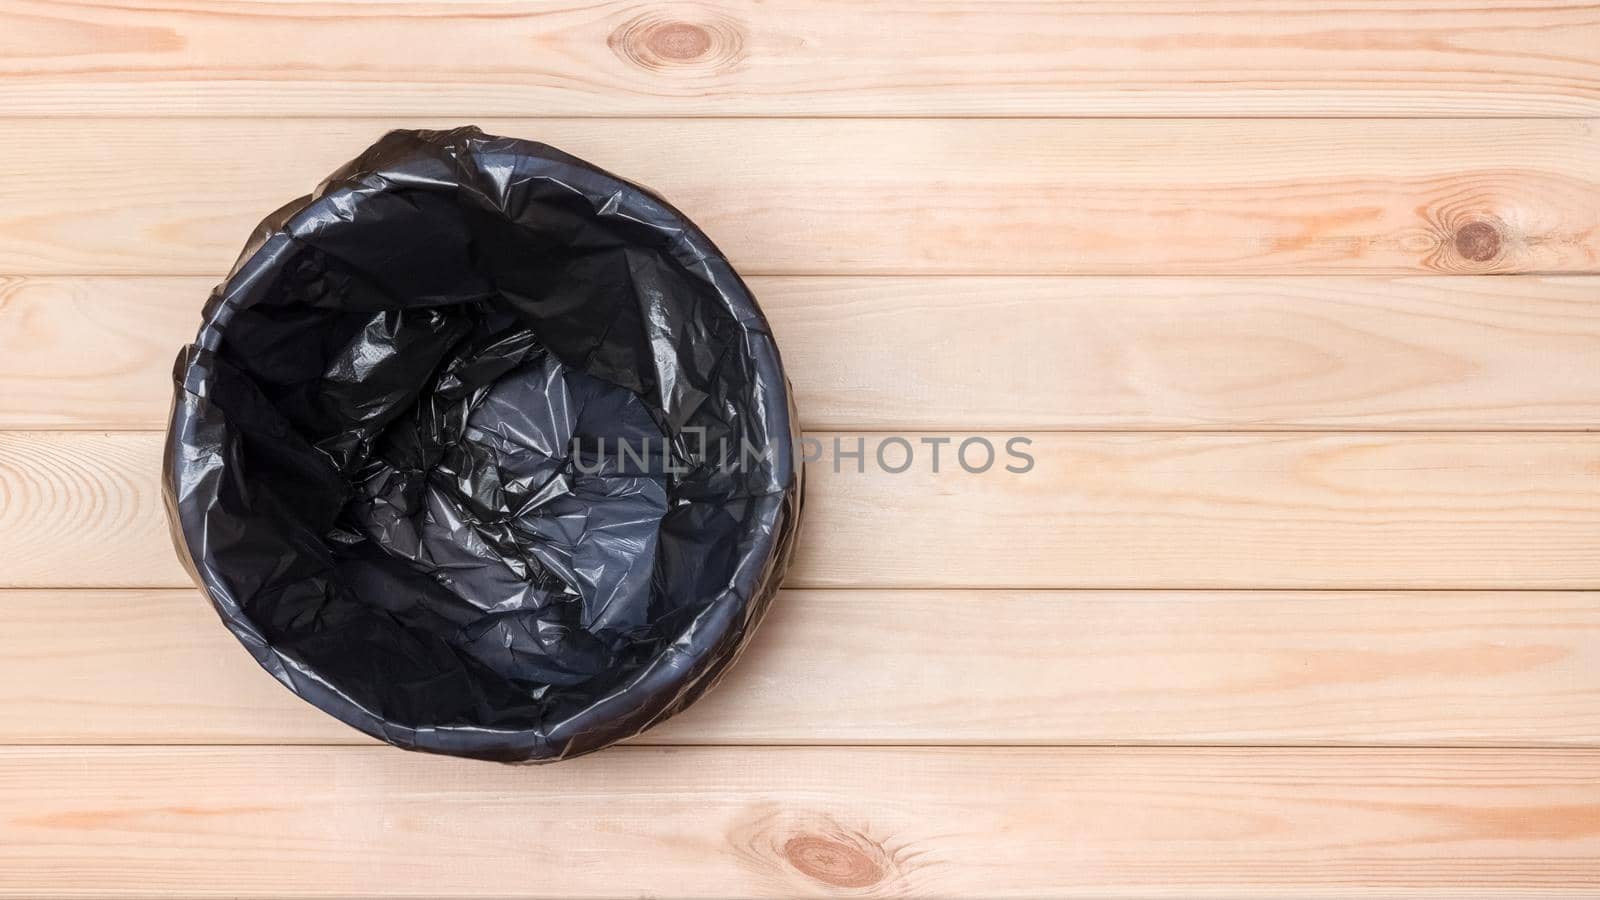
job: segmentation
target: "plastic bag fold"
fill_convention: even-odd
[[[196,339],[178,354],[162,484],[177,551],[225,623],[265,669],[296,694],[354,727],[403,748],[505,761],[552,761],[595,750],[648,728],[688,706],[725,672],[772,601],[792,550],[803,492],[792,397],[768,324],[746,286],[701,230],[656,195],[546,145],[462,130],[395,132],[263,222],[228,278],[211,295]]]

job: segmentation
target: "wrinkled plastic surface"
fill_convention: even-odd
[[[788,385],[765,318],[721,253],[688,219],[653,194],[550,147],[464,129],[442,132],[393,131],[323,184],[264,221],[228,279],[211,295],[197,339],[179,354],[163,484],[177,549],[227,625],[266,670],[298,695],[356,728],[401,747],[506,761],[560,760],[638,733],[685,708],[719,678],[770,604],[786,566],[800,511],[801,470],[792,454],[795,419]]]

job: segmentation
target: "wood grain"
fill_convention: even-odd
[[[0,426],[14,428],[164,428],[172,404],[172,365],[180,347],[194,339],[209,288],[206,279],[128,278],[0,278]]]
[[[788,583],[792,587],[882,588],[1597,589],[1600,578],[1600,435],[1446,433],[1373,435],[1283,434],[1036,434],[1015,448],[1033,456],[1033,469],[1022,475],[1002,470],[1023,463],[1005,452],[1007,435],[982,436],[997,449],[990,470],[972,475],[956,463],[965,435],[907,435],[914,456],[910,470],[888,475],[874,462],[883,436],[817,435],[823,459],[808,468],[807,513]],[[0,432],[0,542],[10,555],[0,587],[163,587],[189,584],[171,549],[159,497],[160,435],[156,433]],[[972,443],[965,458],[974,469],[986,462],[981,443]],[[884,445],[885,463],[898,468],[906,448]],[[836,438],[842,451],[865,450],[861,474],[855,461],[833,453]],[[931,472],[933,447],[921,438],[942,439],[940,472]]]
[[[988,2],[853,3],[846,0],[711,3],[271,2],[244,4],[199,0],[145,7],[120,3],[7,0],[0,9],[0,114],[205,116],[230,115],[872,115],[1053,115],[1134,116],[1227,115],[1593,115],[1600,110],[1600,12],[1590,3],[1526,0],[1513,5],[1409,0],[1347,0],[1332,10],[1286,0],[1086,3]]]
[[[870,591],[786,590],[725,682],[686,713],[643,735],[646,744],[956,744],[1575,745],[1600,745],[1600,593],[1407,593]],[[0,744],[368,744],[369,739],[301,701],[256,666],[194,590],[0,591],[0,652],[8,676],[0,682]]]
[[[1469,4],[1454,0],[1087,0],[708,0],[692,3],[550,0],[0,0],[0,654],[0,897],[789,897],[1589,898],[1600,891],[1600,152],[1600,3],[1553,0]],[[552,143],[661,191],[719,241],[770,312],[821,459],[810,466],[806,519],[788,589],[727,681],[696,707],[628,746],[537,771],[405,754],[371,741],[296,699],[253,665],[176,564],[157,487],[172,356],[256,222],[392,128],[467,124]],[[1031,472],[963,472],[955,449],[969,435],[1030,437]],[[910,472],[880,472],[872,450],[898,432],[916,448]],[[862,434],[867,472],[836,471],[831,446]],[[922,438],[951,438],[936,475]]]
[[[1600,418],[1600,278],[1333,277],[1297,278],[778,277],[750,279],[781,343],[806,427],[827,429],[1593,429]],[[170,404],[170,371],[177,348],[192,339],[211,281],[200,277],[0,277],[0,428],[148,429],[164,427]]]
[[[1600,878],[1600,755],[1592,751],[1439,750],[843,749],[622,749],[539,770],[403,754],[390,748],[12,748],[0,750],[0,893],[9,896],[352,896],[382,885],[386,894],[425,897],[1117,896],[1512,896],[1585,895]]]
[[[798,547],[794,584],[812,586],[1083,588],[1594,588],[1600,580],[1600,435],[1099,435],[1036,435],[1028,451],[1038,462],[1025,476],[992,471],[980,476],[915,467],[900,475],[825,472],[808,494],[810,525]],[[973,447],[971,464],[984,463],[981,446]],[[899,465],[898,447],[889,447],[889,463]]]
[[[1591,122],[1503,120],[995,120],[978,127],[963,120],[522,120],[483,120],[485,130],[544,140],[661,191],[718,240],[743,274],[1361,274],[1592,273],[1600,270],[1600,141]],[[0,214],[0,274],[223,274],[260,218],[306,190],[393,125],[461,124],[434,120],[24,120],[0,128],[0,170],[8,173]]]

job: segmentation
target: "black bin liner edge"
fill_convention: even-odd
[[[508,761],[551,761],[599,749],[678,713],[719,680],[773,600],[792,551],[803,487],[792,395],[763,315],[722,254],[688,219],[653,194],[552,148],[463,128],[447,132],[393,131],[322,184],[267,218],[205,308],[198,337],[176,359],[173,413],[164,454],[163,492],[178,553],[229,629],[268,672],[304,699],[362,731],[404,748]],[[517,442],[522,435],[486,410],[506,383],[531,384],[587,410],[628,407],[695,469],[689,476],[607,474],[589,509],[578,503],[582,475],[569,479],[568,510],[547,519],[590,523],[608,503],[625,506],[612,525],[629,546],[638,496],[660,517],[648,592],[636,574],[601,603],[600,619],[623,607],[624,625],[581,636],[591,585],[562,551],[582,552],[584,538],[557,535],[550,550],[514,504],[484,506],[483,497],[528,499],[517,478],[479,490],[528,457],[540,473],[560,466]],[[418,374],[400,345],[455,350],[461,372],[507,363],[506,379],[486,381],[441,414],[387,408],[377,427],[360,419],[371,398],[340,355],[361,342],[321,337],[362,319],[395,343],[371,371]],[[430,571],[440,539],[405,542],[398,559],[371,552],[411,519],[371,514],[419,491],[440,495],[488,517],[455,525],[459,534],[486,534],[514,552],[499,560],[540,586],[518,607],[481,609],[484,583],[503,592],[511,577],[452,580],[459,560]],[[685,432],[708,427],[722,438],[754,439],[768,454],[752,471],[733,473],[685,450]],[[532,687],[508,659],[534,659],[547,639],[552,660],[607,661],[608,669],[551,668],[568,683]],[[533,374],[464,344],[509,345],[522,324],[540,341],[544,368]],[[417,440],[469,466],[455,481],[397,463]],[[452,618],[422,613],[393,599],[444,595]],[[715,520],[723,530],[701,548],[685,521]],[[603,325],[592,319],[585,278],[612,307]],[[329,383],[348,388],[359,403],[329,412]],[[443,717],[417,701],[431,690],[451,698]],[[361,493],[386,477],[404,489],[366,499]],[[447,394],[436,371],[413,400]],[[332,508],[339,475],[357,500]],[[498,632],[529,644],[498,656]],[[438,686],[427,685],[430,661],[444,660]],[[413,240],[392,232],[418,228],[439,232]],[[505,402],[515,419],[531,404]],[[347,512],[369,500],[365,517]]]

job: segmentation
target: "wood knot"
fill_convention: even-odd
[[[1454,245],[1457,252],[1461,257],[1476,262],[1486,262],[1498,256],[1502,248],[1502,240],[1499,230],[1488,221],[1476,220],[1467,223],[1458,228],[1454,236]]]
[[[1421,265],[1428,269],[1449,274],[1476,274],[1525,271],[1535,264],[1529,253],[1530,246],[1540,242],[1498,213],[1506,207],[1505,198],[1491,193],[1464,193],[1439,204],[1419,208],[1424,226],[1404,235],[1402,247],[1421,250]]]
[[[882,881],[887,870],[882,849],[875,844],[876,853],[851,841],[823,835],[812,834],[793,837],[783,844],[783,855],[792,866],[803,875],[830,886],[849,889],[862,889]]]
[[[646,38],[648,48],[659,57],[676,61],[689,61],[706,55],[713,47],[712,37],[705,28],[690,23],[672,22],[650,30]]]
[[[705,74],[730,68],[744,58],[744,33],[739,24],[726,16],[711,11],[674,8],[672,17],[656,12],[644,13],[625,22],[611,33],[607,43],[614,53],[623,60],[653,72]]]
[[[784,895],[816,893],[821,887],[826,893],[862,897],[899,895],[913,890],[918,871],[934,863],[932,853],[892,836],[872,833],[870,826],[851,827],[827,815],[770,804],[758,804],[731,826],[729,840],[742,864],[772,884],[775,891]]]

